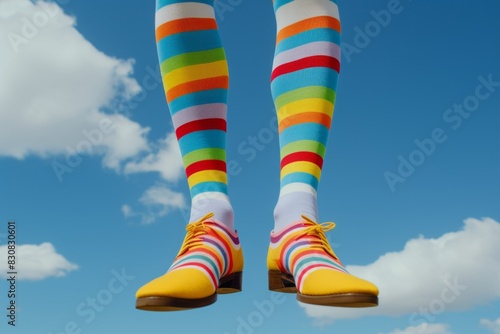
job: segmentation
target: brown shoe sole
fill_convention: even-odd
[[[268,271],[269,283],[269,290],[277,292],[288,293],[297,293],[297,300],[304,303],[327,306],[350,307],[372,307],[378,305],[378,298],[376,295],[365,293],[349,293],[317,296],[313,295],[306,295],[300,294],[297,290],[293,276],[287,273],[283,273],[279,271]]]
[[[214,303],[217,299],[217,294],[225,294],[234,293],[242,291],[242,272],[237,272],[221,278],[219,281],[219,287],[213,295],[207,297],[195,299],[190,299],[160,296],[150,296],[137,298],[136,303],[136,308],[141,310],[154,311],[177,311],[203,307]]]

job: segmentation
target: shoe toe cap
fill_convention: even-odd
[[[136,298],[149,297],[167,297],[189,299],[195,299],[207,297],[215,293],[216,288],[208,277],[202,272],[198,270],[190,268],[179,269],[169,272],[164,275],[153,280],[141,287],[136,294]]]
[[[319,269],[310,273],[306,276],[304,278],[300,288],[301,293],[307,295],[325,295],[348,294],[356,293],[359,294],[369,294],[377,296],[379,292],[377,287],[370,282],[352,275],[331,269]]]

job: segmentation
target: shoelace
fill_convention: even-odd
[[[324,250],[333,257],[338,260],[338,258],[331,247],[325,233],[334,229],[336,225],[334,222],[330,222],[318,223],[303,214],[302,217],[303,219],[312,224],[311,226],[307,228],[301,233],[294,238],[298,239],[304,236],[313,236],[319,238],[318,242],[311,243],[311,248],[318,248]]]
[[[200,236],[207,234],[209,228],[204,222],[208,219],[214,216],[214,213],[210,212],[198,220],[187,225],[186,228],[187,233],[185,239],[181,248],[177,256],[183,254],[191,248],[195,246],[201,245],[203,240]]]

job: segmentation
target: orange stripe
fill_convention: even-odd
[[[215,19],[211,18],[187,18],[183,19],[180,19],[167,22],[159,26],[156,30],[156,42],[167,36],[172,35],[178,33],[191,31],[202,30],[210,30],[217,29],[217,25]]]
[[[228,89],[228,76],[220,76],[216,77],[191,81],[176,86],[167,91],[167,97],[168,101],[171,101],[178,97],[188,94],[205,90],[216,89]]]
[[[333,17],[329,16],[317,16],[297,22],[282,29],[278,32],[276,43],[278,43],[284,39],[305,31],[318,28],[330,28],[340,32],[341,28],[339,20]]]
[[[287,117],[280,122],[279,127],[279,131],[280,133],[285,129],[294,125],[306,123],[317,123],[323,125],[329,129],[331,124],[331,118],[327,115],[322,113],[314,112],[305,112],[301,113]]]

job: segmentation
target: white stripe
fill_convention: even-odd
[[[285,27],[300,21],[317,16],[331,16],[338,19],[339,17],[338,5],[329,0],[295,0],[284,5],[279,8],[276,13],[277,29],[279,31]]]
[[[291,183],[284,186],[280,191],[280,197],[286,195],[290,193],[299,192],[303,192],[308,193],[314,196],[315,197],[317,197],[317,191],[311,186],[307,184],[303,183],[295,182],[297,183]]]
[[[217,289],[217,286],[213,285],[215,284],[212,279],[210,275],[209,275],[207,271],[202,268],[198,266],[192,265],[188,265],[186,266],[178,269],[180,270],[186,268],[186,269],[188,268],[195,269],[204,274],[210,282],[213,288],[216,289]]]
[[[215,18],[214,10],[212,6],[205,4],[198,3],[192,2],[186,3],[181,3],[169,5],[163,7],[156,12],[155,19],[156,28],[165,23],[171,21],[179,19],[190,18]]]
[[[313,42],[311,43],[305,44],[295,48],[293,48],[276,55],[274,59],[273,66],[273,70],[277,67],[281,65],[307,57],[320,55],[333,57],[340,61],[340,55],[341,53],[340,46],[334,43],[328,42]]]

